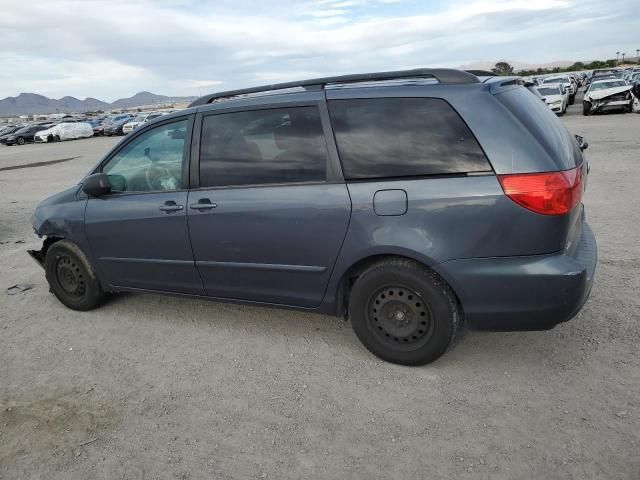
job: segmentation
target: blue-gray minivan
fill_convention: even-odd
[[[298,309],[347,317],[364,346],[383,360],[408,365],[426,364],[444,354],[462,323],[479,330],[545,330],[574,317],[589,296],[596,265],[596,243],[582,204],[589,168],[582,154],[587,143],[570,133],[549,109],[516,78],[481,79],[467,72],[442,68],[322,78],[212,94],[198,99],[190,107],[146,123],[112,148],[78,184],[41,202],[31,218],[36,234],[45,239],[41,250],[29,252],[44,268],[52,293],[68,308],[87,311],[100,305],[110,293],[125,291],[159,293]]]

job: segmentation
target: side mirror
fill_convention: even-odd
[[[106,194],[110,193],[112,189],[110,181],[108,175],[101,173],[95,173],[85,178],[82,183],[82,190],[88,195],[92,197],[99,197]]]

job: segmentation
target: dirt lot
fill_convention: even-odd
[[[591,173],[585,203],[601,252],[592,296],[576,319],[547,332],[515,333],[466,332],[456,346],[434,365],[410,369],[377,361],[360,345],[346,322],[330,317],[158,296],[120,295],[97,311],[82,314],[65,309],[49,292],[41,269],[25,255],[25,249],[39,246],[28,219],[38,200],[76,181],[115,140],[93,139],[58,144],[0,148],[0,479],[325,478],[634,479],[640,478],[640,297],[640,114],[581,116],[578,102],[564,118],[569,129],[588,138]],[[63,163],[2,171],[5,167],[79,156]],[[33,289],[9,296],[5,289],[16,283],[33,284]]]

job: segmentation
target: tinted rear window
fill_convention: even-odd
[[[346,180],[464,173],[492,171],[488,161],[473,134],[452,107],[445,100],[430,98],[379,98],[367,99],[333,100],[328,102],[333,128]]]

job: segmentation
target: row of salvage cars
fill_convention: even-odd
[[[49,143],[86,138],[102,135],[125,135],[132,132],[135,128],[169,112],[150,112],[134,115],[126,113],[113,116],[82,120],[73,120],[58,122],[46,122],[0,126],[0,143],[8,146],[15,145],[22,145],[26,143]]]
[[[565,113],[568,105],[573,104],[578,88],[584,83],[585,89],[583,100],[583,115],[589,115],[606,111],[640,112],[640,67],[621,69],[616,68],[595,70],[588,72],[560,74],[542,78],[538,77],[530,79],[533,90],[538,93],[554,113],[561,115]]]
[[[89,123],[79,122],[60,123],[15,125],[6,126],[0,128],[0,143],[8,146],[15,145],[23,145],[30,142],[51,142],[83,138],[87,138],[93,136],[93,131]]]

